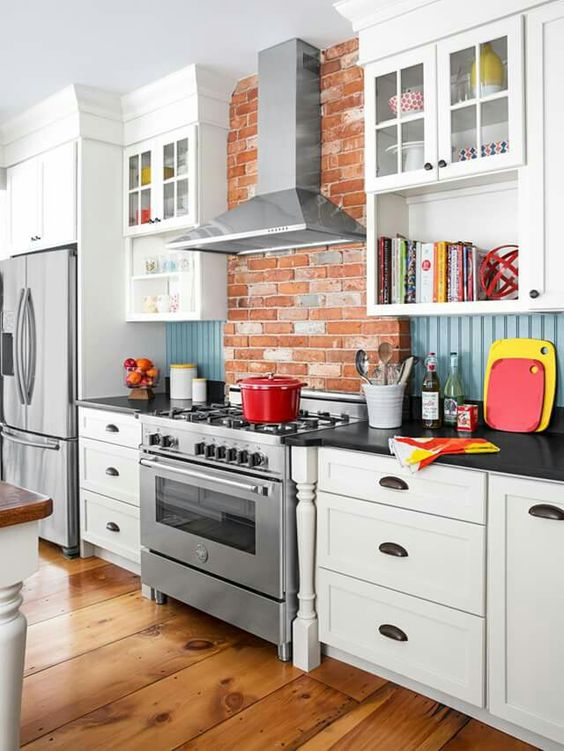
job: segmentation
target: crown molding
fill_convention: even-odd
[[[237,82],[234,78],[197,65],[190,65],[125,95],[121,95],[79,84],[70,85],[0,125],[0,167],[15,164],[69,140],[85,137],[120,145],[126,145],[195,122],[207,123],[224,129],[228,129],[230,96]]]
[[[437,2],[439,0],[338,0],[334,4],[334,8],[344,17],[350,21],[355,32],[359,31],[422,8]]]
[[[232,92],[236,84],[236,80],[232,77],[223,75],[198,65],[194,64],[181,69],[169,75],[159,79],[122,96],[121,100],[124,123],[163,108],[168,107],[182,100],[203,96],[228,103]]]

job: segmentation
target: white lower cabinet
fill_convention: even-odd
[[[485,530],[483,526],[389,506],[321,492],[317,495],[318,518],[318,562],[320,566],[481,616],[485,615]]]
[[[485,619],[400,593],[327,570],[319,569],[317,581],[320,638],[322,642],[373,663],[376,669],[380,666],[480,707],[484,707],[484,669]]]
[[[140,514],[139,459],[138,448],[141,441],[141,424],[134,414],[80,407],[79,412],[79,434],[80,524],[83,555],[102,554],[101,550],[120,557],[122,565],[127,566],[127,561],[133,562],[135,571],[140,562]],[[93,552],[92,545],[96,546],[97,550]]]
[[[489,708],[492,714],[564,745],[564,484],[491,475],[489,487],[488,625],[489,633]]]
[[[139,508],[86,490],[81,490],[81,509],[83,537],[87,538],[89,542],[129,560],[140,563],[140,515]]]

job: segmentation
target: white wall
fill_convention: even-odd
[[[80,398],[123,395],[128,392],[123,383],[122,361],[127,357],[147,356],[162,368],[165,364],[165,336],[164,325],[160,323],[125,323],[125,253],[122,226],[123,196],[122,192],[123,152],[121,147],[89,139],[82,139],[79,143],[78,205],[79,249],[78,315],[79,325],[79,373],[78,394]],[[160,387],[164,389],[164,372]]]

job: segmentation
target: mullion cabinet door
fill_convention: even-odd
[[[436,123],[436,69],[434,44],[421,49],[410,52],[366,66],[365,75],[365,179],[367,192],[376,192],[428,183],[437,180],[436,147],[437,130]]]
[[[478,174],[519,166],[524,161],[523,130],[524,115],[523,78],[523,20],[520,15],[447,38],[437,44],[438,116],[438,155],[439,179]]]
[[[154,182],[155,172],[155,150],[153,142],[146,142],[126,149],[125,158],[125,234],[143,234],[154,223],[155,215],[155,199],[156,195]]]
[[[195,126],[190,126],[166,135],[159,140],[159,188],[162,213],[159,217],[168,228],[192,225],[196,223],[196,130]]]

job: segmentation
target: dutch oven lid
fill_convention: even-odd
[[[262,376],[250,376],[242,379],[237,382],[242,389],[247,388],[251,388],[268,389],[272,388],[285,389],[295,389],[308,385],[295,378],[287,376],[281,376],[270,374]]]

